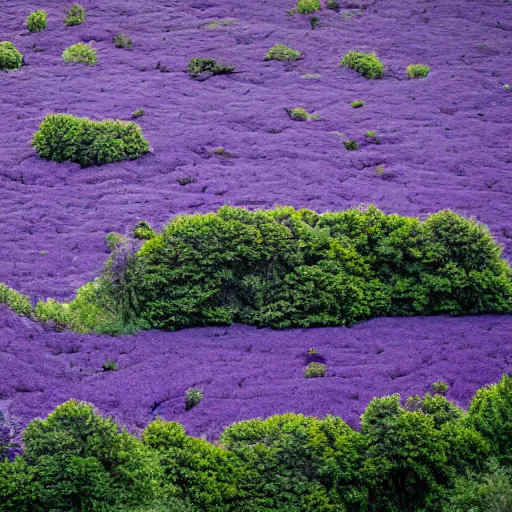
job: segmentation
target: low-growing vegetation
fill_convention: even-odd
[[[132,46],[132,40],[127,36],[121,33],[119,33],[114,36],[113,41],[116,47],[125,49],[126,48],[131,48]]]
[[[30,13],[26,21],[26,25],[27,29],[31,32],[40,32],[47,28],[47,13],[42,10],[37,10]]]
[[[367,130],[364,135],[367,141],[368,142],[376,144],[380,144],[381,143],[379,135],[374,131],[370,130]]]
[[[155,237],[156,233],[152,229],[148,222],[144,220],[140,220],[136,225],[133,231],[133,237],[142,240],[149,240]]]
[[[145,115],[145,109],[136,109],[132,114],[132,119],[136,119]]]
[[[353,430],[340,417],[315,418],[292,413],[242,421],[227,427],[215,443],[188,436],[181,424],[159,418],[150,423],[139,438],[128,433],[109,418],[104,417],[90,404],[71,400],[59,406],[44,419],[34,419],[22,434],[23,450],[13,441],[8,428],[0,439],[0,452],[8,455],[0,463],[0,491],[3,512],[51,510],[153,511],[241,512],[252,510],[260,512],[284,511],[451,512],[509,512],[512,493],[510,462],[512,455],[512,378],[504,375],[499,383],[479,389],[466,412],[440,395],[415,397],[403,405],[399,394],[373,399],[361,417],[361,431]]]
[[[96,51],[92,46],[92,44],[78,43],[66,48],[62,54],[62,58],[65,62],[72,63],[80,63],[84,64],[88,66],[93,66],[97,65],[97,55]]]
[[[298,121],[319,120],[323,119],[317,114],[309,114],[305,109],[301,108],[295,108],[293,109],[285,109],[290,117],[294,120]]]
[[[502,249],[494,240],[485,226],[447,210],[431,215],[424,220],[385,214],[374,207],[322,214],[285,207],[267,211],[251,211],[225,206],[215,213],[178,216],[138,249],[131,244],[123,244],[111,254],[101,277],[79,289],[73,302],[63,305],[69,318],[69,326],[75,330],[114,333],[150,328],[173,330],[191,326],[226,325],[235,322],[277,328],[346,325],[377,316],[499,313],[512,312],[512,270],[501,256]]]
[[[49,114],[42,121],[33,138],[33,145],[38,153],[43,158],[59,162],[70,161],[78,163],[83,167],[98,165],[129,159],[134,159],[150,151],[149,144],[143,135],[139,125],[134,123],[108,119],[101,121],[93,121],[84,117],[77,117],[67,114]]]
[[[268,50],[264,60],[295,61],[300,59],[302,55],[301,52],[292,49],[284,45],[280,44],[275,44],[272,48]]]
[[[324,377],[325,375],[326,369],[326,365],[321,363],[315,362],[311,362],[306,368],[304,374],[305,378],[311,378]]]
[[[336,0],[326,0],[325,5],[326,9],[332,10],[338,12],[340,9],[340,3]]]
[[[197,58],[193,58],[189,61],[188,68],[188,72],[194,79],[200,76],[204,73],[208,73],[213,75],[228,74],[233,73],[236,67],[229,65],[222,65],[218,64],[215,60],[211,59]]]
[[[343,142],[343,143],[345,147],[348,151],[354,151],[358,150],[360,146],[358,142],[356,140],[352,139],[349,139]]]
[[[296,7],[297,12],[301,14],[310,14],[317,11],[321,10],[321,5],[320,0],[298,0]]]
[[[409,65],[407,68],[407,74],[409,79],[418,79],[427,77],[430,72],[430,67],[426,65],[420,64],[416,64],[414,65]]]
[[[119,369],[117,362],[112,360],[106,360],[102,365],[103,372],[104,371],[118,371]]]
[[[372,53],[369,54],[355,51],[350,51],[344,56],[340,62],[340,66],[348,67],[359,73],[364,77],[368,79],[377,79],[382,78],[384,71],[384,67],[376,55]]]
[[[352,104],[350,104],[352,108],[360,108],[364,106],[365,102],[362,100],[355,100],[350,103]]]
[[[85,21],[86,17],[86,11],[80,4],[74,3],[70,9],[67,13],[64,23],[68,26],[76,26],[81,24]]]
[[[203,398],[203,394],[201,390],[197,388],[191,388],[186,391],[185,396],[185,407],[187,411],[191,409],[200,403]]]
[[[23,56],[18,50],[14,44],[8,41],[0,42],[0,70],[8,72],[13,71],[20,69],[23,63]]]

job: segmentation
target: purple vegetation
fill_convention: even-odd
[[[261,208],[283,203],[325,211],[371,202],[385,211],[419,216],[448,207],[487,223],[509,258],[512,253],[512,193],[511,110],[512,95],[501,86],[511,82],[512,13],[506,0],[438,0],[420,5],[414,0],[370,0],[367,9],[357,12],[357,2],[342,2],[342,12],[322,11],[317,28],[311,31],[308,17],[287,15],[295,0],[264,0],[257,2],[188,0],[181,2],[86,0],[87,18],[83,25],[67,28],[62,24],[67,6],[40,0],[36,7],[48,11],[48,30],[29,35],[23,25],[29,10],[23,0],[11,0],[2,7],[1,38],[12,41],[25,56],[25,65],[18,73],[1,73],[0,144],[0,280],[33,298],[70,299],[77,288],[99,274],[107,255],[103,237],[110,231],[126,232],[142,218],[159,228],[173,214],[215,210],[222,204]],[[2,310],[0,320],[0,408],[24,423],[71,397],[89,400],[130,427],[142,427],[157,414],[183,422],[190,434],[213,436],[232,421],[292,410],[314,415],[338,414],[354,425],[371,397],[394,392],[423,393],[434,380],[445,379],[452,387],[448,396],[466,405],[475,390],[510,368],[512,317],[377,319],[352,328],[271,331],[238,326],[222,329],[193,329],[175,333],[148,332],[119,338],[53,332]],[[134,161],[82,169],[76,164],[40,160],[28,143],[43,116],[54,111],[101,119],[108,117],[130,120],[132,112],[141,107],[147,114],[137,120],[155,152]],[[389,72],[383,80],[368,80],[338,65],[341,56],[350,50],[375,51]],[[237,74],[192,81],[184,71],[191,57],[205,57],[236,66]],[[98,51],[99,66],[65,65],[60,56],[67,45],[90,41]],[[308,348],[314,346],[326,361],[328,372],[324,379],[302,378]],[[287,63],[263,60],[267,50],[278,42],[302,52],[304,59]],[[188,413],[184,409],[184,390],[196,386],[204,389],[204,401]],[[297,107],[322,116],[322,121],[295,123],[284,109]],[[433,69],[425,80],[407,80],[405,68],[420,61]],[[117,49],[111,39],[121,31],[134,41],[131,49]],[[340,137],[332,131],[363,143],[358,151],[347,152]],[[382,144],[363,144],[367,130],[377,131]],[[119,371],[102,373],[101,366],[106,359],[118,361]],[[360,110],[349,105],[356,97],[366,102]],[[195,179],[183,187],[176,181],[183,176]],[[223,25],[214,19],[233,18],[235,23]],[[223,146],[226,155],[211,151]]]

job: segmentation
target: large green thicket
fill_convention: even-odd
[[[147,426],[140,439],[122,430],[110,419],[103,417],[89,404],[72,400],[61,405],[45,419],[32,420],[23,433],[24,454],[12,462],[0,461],[1,512],[40,512],[52,510],[178,512],[305,512],[509,512],[512,501],[511,447],[500,435],[510,431],[511,419],[505,408],[510,406],[511,377],[505,375],[497,385],[478,391],[468,414],[441,395],[427,395],[407,400],[405,407],[400,395],[372,399],[361,419],[361,431],[354,430],[337,417],[314,418],[292,413],[243,421],[229,426],[215,443],[188,436],[180,423],[156,419]],[[477,407],[484,399],[485,411]],[[478,419],[488,422],[484,429]]]
[[[77,117],[66,114],[49,114],[43,120],[33,138],[33,145],[41,157],[58,162],[69,161],[80,163],[84,167],[137,158],[150,151],[149,144],[143,135],[139,125],[135,123],[109,119],[101,121],[93,121],[84,117]]]
[[[108,301],[121,304],[145,327],[167,329],[237,322],[279,328],[327,325],[346,325],[380,315],[397,316],[412,315],[497,313],[510,311],[512,307],[512,290],[511,269],[501,257],[501,248],[484,225],[449,211],[441,211],[423,220],[387,214],[371,207],[324,214],[284,207],[266,211],[253,211],[223,206],[217,213],[184,215],[173,218],[164,228],[162,233],[147,241],[124,265],[112,286],[111,263],[107,264],[106,276],[99,280],[100,289],[108,291]]]

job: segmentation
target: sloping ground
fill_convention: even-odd
[[[352,426],[358,427],[360,415],[373,397],[398,392],[405,396],[427,392],[431,383],[444,378],[450,385],[449,398],[466,407],[477,388],[495,381],[506,371],[512,371],[512,317],[484,316],[477,318],[442,318],[376,319],[351,328],[326,328],[278,331],[235,325],[228,328],[195,328],[174,333],[150,332],[119,338],[45,331],[41,326],[20,318],[4,309],[0,313],[0,396],[11,413],[22,425],[36,416],[47,414],[58,404],[72,397],[93,402],[102,412],[114,415],[121,423],[133,428],[145,427],[150,420],[159,415],[182,423],[190,434],[215,438],[228,424],[252,417],[263,417],[290,411],[319,416],[330,414],[339,415]],[[325,359],[328,369],[325,378],[307,379],[303,375],[311,346]],[[185,411],[184,394],[189,387],[200,387],[204,393],[204,400],[192,410]],[[100,366],[108,359],[118,360],[119,371],[103,372]]]
[[[512,212],[509,206],[512,189],[511,94],[501,86],[511,82],[512,12],[508,1],[429,1],[373,0],[360,12],[357,3],[344,1],[342,13],[322,11],[317,29],[311,31],[307,17],[287,15],[293,0],[238,2],[227,0],[83,1],[89,15],[83,26],[64,28],[64,6],[42,0],[36,6],[49,12],[49,29],[39,34],[28,34],[22,25],[31,6],[21,0],[11,0],[1,5],[0,38],[14,42],[24,55],[26,64],[19,72],[0,75],[0,208],[0,280],[32,297],[72,298],[75,289],[98,274],[106,257],[104,237],[108,231],[126,231],[143,217],[159,228],[174,213],[214,210],[223,204],[268,208],[276,203],[332,211],[371,201],[386,212],[420,216],[447,207],[487,223],[509,257],[512,253]],[[11,413],[25,421],[71,396],[88,399],[126,423],[144,425],[150,418],[152,405],[162,402],[153,412],[184,421],[192,433],[211,435],[233,420],[291,410],[315,414],[336,413],[353,422],[373,395],[422,392],[437,377],[454,382],[452,398],[465,402],[478,387],[497,378],[509,364],[505,359],[512,318],[382,319],[348,329],[277,332],[236,327],[225,330],[197,329],[174,333],[149,333],[117,339],[47,332],[4,313],[0,337],[3,398]],[[42,117],[49,112],[68,112],[93,118],[118,117],[127,120],[138,107],[148,112],[138,120],[155,152],[138,160],[87,169],[40,160],[28,143]],[[390,73],[384,80],[369,81],[337,65],[342,55],[353,48],[376,52]],[[211,57],[237,68],[238,73],[194,82],[183,72],[190,57]],[[65,65],[60,56],[65,47],[80,41],[94,42],[100,63],[95,67]],[[328,359],[330,378],[307,381],[302,377],[303,355],[312,344]],[[278,42],[304,52],[304,59],[294,63],[263,62],[266,50]],[[207,396],[201,406],[185,415],[182,406],[182,392],[191,385],[203,385]],[[347,152],[335,130],[363,142],[366,130],[378,131],[382,143]],[[294,122],[283,109],[300,106],[323,117],[324,121]],[[433,70],[426,80],[406,80],[405,67],[413,63],[428,63]],[[120,357],[120,373],[94,374],[106,357]],[[118,31],[133,38],[133,50],[116,49],[111,40]],[[214,155],[210,150],[221,145],[232,157]],[[355,98],[366,101],[362,110],[349,107]],[[183,187],[175,180],[192,176],[196,181]],[[69,346],[75,354],[51,354]],[[235,20],[230,25],[214,21],[226,18]]]

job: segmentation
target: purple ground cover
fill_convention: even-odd
[[[243,1],[223,0],[150,1],[82,1],[89,14],[83,26],[64,28],[65,4],[42,0],[35,6],[23,0],[11,0],[1,5],[0,39],[12,41],[26,57],[22,71],[0,75],[0,261],[0,280],[33,298],[71,299],[75,289],[98,274],[107,256],[103,237],[110,231],[126,231],[143,217],[159,228],[172,214],[214,210],[222,204],[264,208],[283,203],[325,211],[371,202],[387,212],[420,216],[446,207],[486,222],[510,258],[512,254],[512,214],[509,206],[512,189],[512,93],[502,86],[511,82],[512,10],[505,0],[368,1],[368,9],[358,12],[358,2],[342,1],[342,13],[322,11],[317,29],[311,31],[307,17],[286,15],[294,0]],[[213,436],[232,421],[290,410],[312,414],[338,413],[353,425],[371,397],[393,392],[420,393],[437,377],[454,384],[450,396],[465,405],[476,388],[495,379],[509,367],[511,317],[379,319],[352,328],[278,332],[237,326],[227,329],[196,329],[175,333],[148,333],[119,339],[51,332],[2,310],[0,329],[0,407],[24,423],[72,396],[87,399],[130,426],[143,426],[157,413],[183,422],[191,434]],[[70,163],[57,164],[39,159],[28,143],[43,116],[56,111],[94,118],[117,117],[128,120],[139,107],[148,112],[138,120],[155,152],[138,160],[85,169]],[[351,49],[377,52],[389,74],[384,80],[368,81],[337,63]],[[237,67],[237,73],[200,82],[189,79],[184,70],[191,57],[210,57]],[[98,51],[99,66],[65,65],[60,56],[65,47],[80,41],[92,42]],[[329,378],[307,380],[302,377],[303,358],[308,346],[315,346],[327,359]],[[290,64],[263,60],[267,50],[278,42],[303,52],[304,59]],[[48,30],[30,35],[22,25],[31,7],[48,11]],[[378,131],[382,143],[347,152],[337,131],[361,142],[367,130]],[[182,394],[190,386],[204,386],[205,400],[185,414]],[[433,71],[425,80],[406,80],[407,64],[428,63]],[[294,122],[284,110],[295,106],[320,115],[323,121]],[[133,49],[116,49],[111,39],[119,31],[132,37]],[[106,358],[119,359],[120,372],[98,372]],[[221,145],[231,156],[214,155],[210,150]],[[196,181],[182,187],[176,179],[190,176]],[[352,109],[349,102],[364,99],[364,108]],[[220,26],[213,19],[233,18],[234,23]]]

